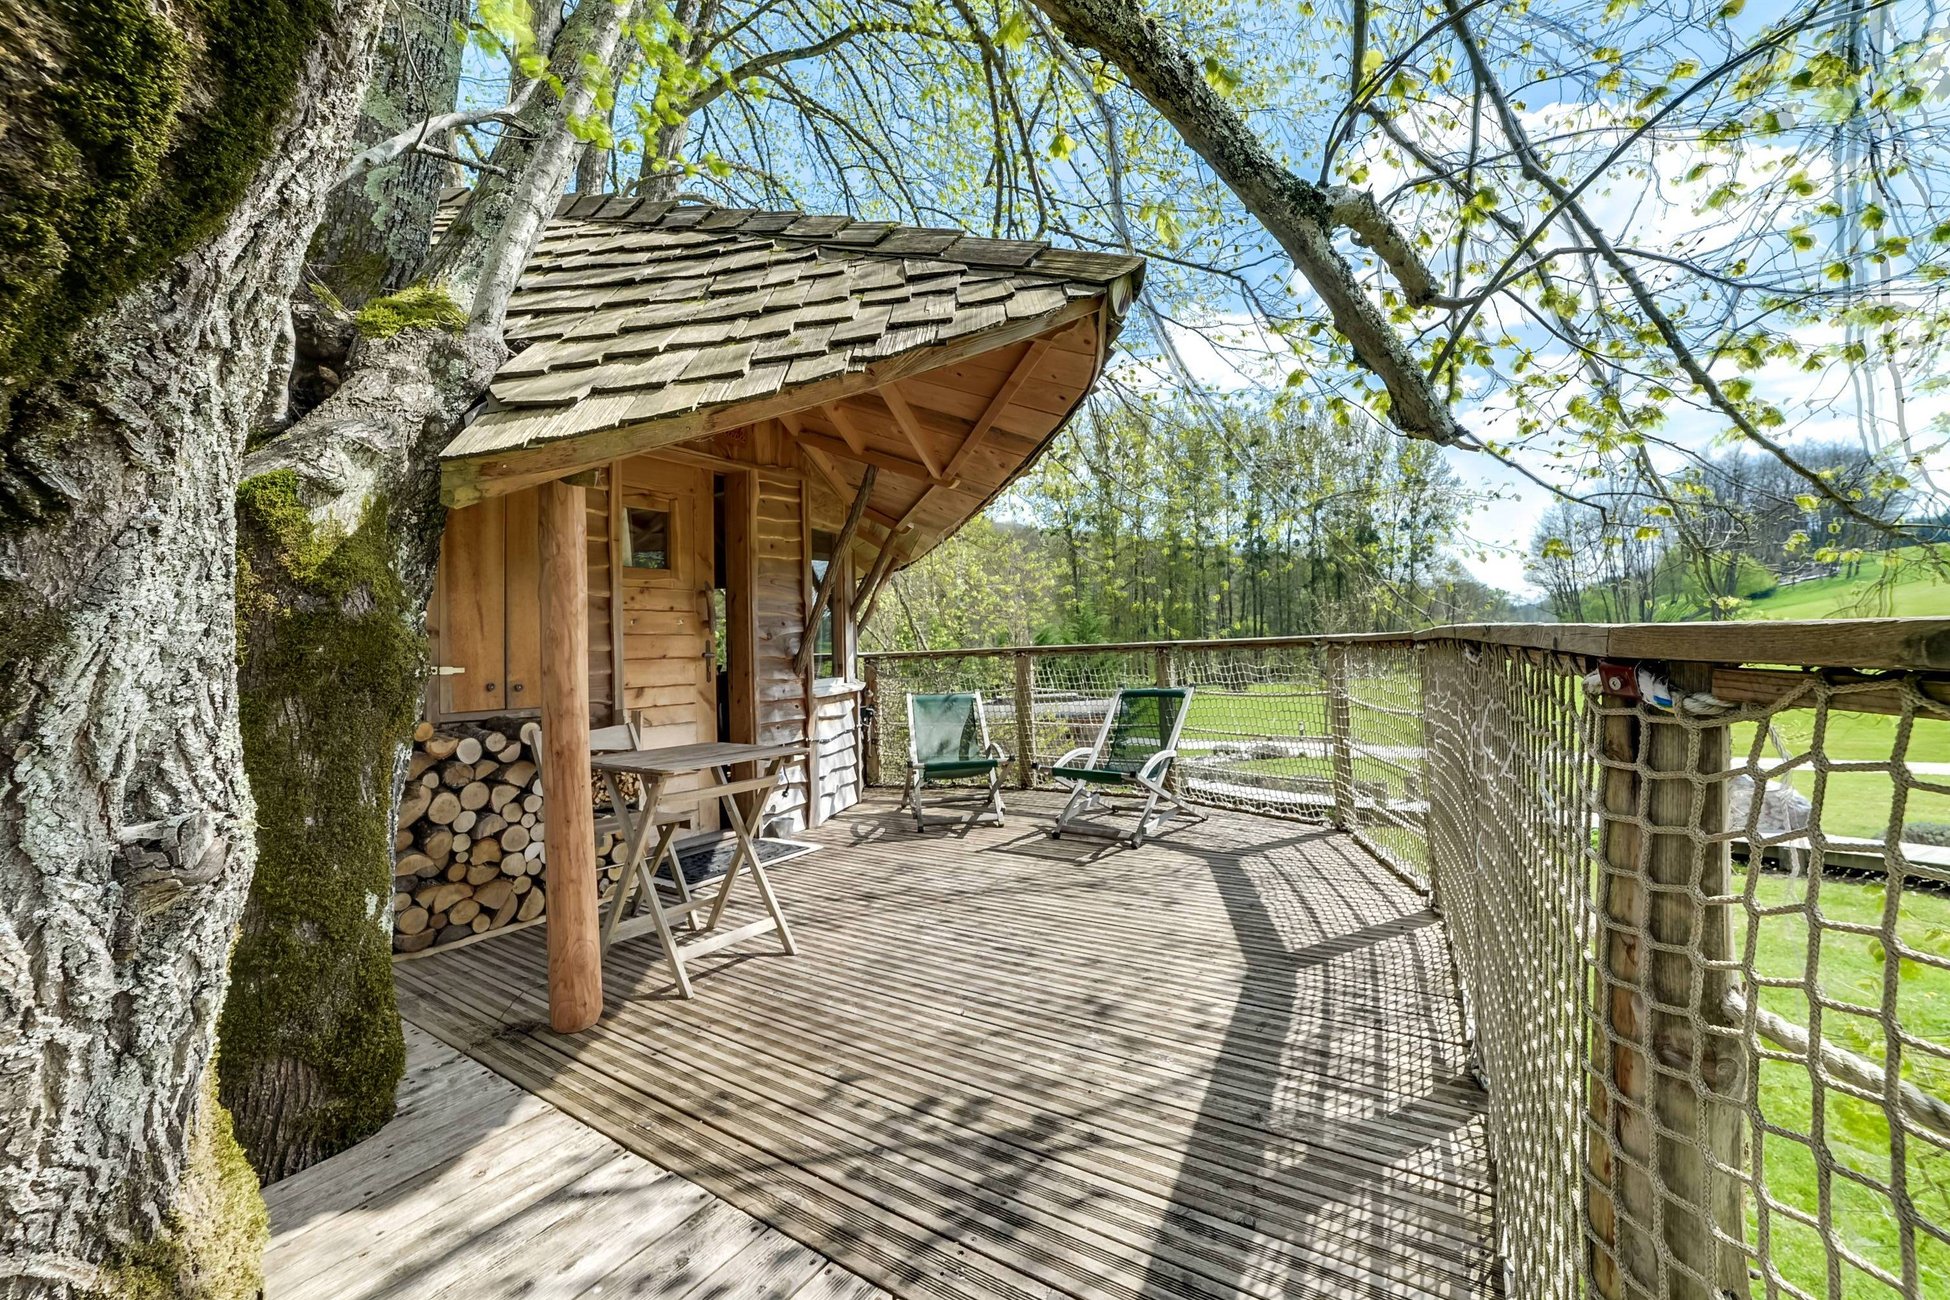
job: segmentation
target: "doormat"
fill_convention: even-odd
[[[694,885],[722,876],[729,868],[736,845],[735,839],[724,837],[679,847],[677,852],[687,883]],[[753,842],[760,865],[770,866],[815,852],[820,846],[810,843],[774,838],[760,838]]]

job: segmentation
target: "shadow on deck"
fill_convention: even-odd
[[[1131,851],[1047,838],[1048,799],[1018,794],[1009,826],[918,836],[887,800],[874,799],[807,835],[829,847],[772,871],[802,952],[788,959],[766,938],[696,964],[697,998],[676,1000],[651,938],[622,945],[609,956],[602,1023],[571,1039],[546,1030],[544,934],[536,929],[399,965],[401,1007],[410,1021],[650,1162],[691,1182],[868,1283],[902,1296],[969,1297],[1498,1296],[1481,1092],[1469,1077],[1444,933],[1421,899],[1338,832],[1225,813]],[[651,1286],[656,1255],[645,1249],[644,1286],[623,1295],[795,1295],[800,1287]],[[581,1294],[542,1285],[508,1294]]]

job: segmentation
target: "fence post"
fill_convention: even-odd
[[[1174,686],[1173,673],[1173,647],[1167,644],[1157,647],[1156,652],[1155,679],[1156,685],[1162,688],[1168,688]]]
[[[1607,1300],[1706,1300],[1749,1296],[1742,1181],[1716,1167],[1742,1168],[1744,1048],[1726,1008],[1733,944],[1729,845],[1700,839],[1723,828],[1729,741],[1726,726],[1689,724],[1649,714],[1624,697],[1605,694],[1600,728],[1601,858],[1598,1034],[1594,1036],[1593,1121],[1587,1212],[1591,1229],[1593,1282]],[[1670,676],[1675,693],[1701,693],[1711,687],[1710,665],[1678,665]]]
[[[1027,651],[1017,651],[1014,657],[1015,681],[1014,689],[1016,736],[1016,751],[1019,787],[1024,790],[1032,789],[1034,765],[1033,751],[1034,733],[1033,704],[1033,659]]]
[[[1335,825],[1342,829],[1352,829],[1356,822],[1356,805],[1351,746],[1351,717],[1346,646],[1336,643],[1326,647],[1328,721],[1332,765],[1333,817]]]
[[[872,786],[880,784],[880,756],[879,739],[881,724],[879,713],[879,671],[877,658],[864,658],[864,687],[861,713],[863,785]]]

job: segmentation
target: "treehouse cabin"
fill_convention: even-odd
[[[786,834],[816,826],[859,796],[857,633],[893,573],[935,547],[1026,469],[1089,392],[1142,278],[1142,260],[843,218],[587,196],[562,203],[511,303],[506,336],[514,350],[479,413],[442,453],[443,498],[450,507],[429,621],[436,667],[425,705],[436,743],[487,734],[492,800],[428,823],[452,750],[418,753],[409,789],[400,838],[403,948],[411,952],[544,913],[540,886],[474,909],[454,900],[454,823],[485,819],[493,830],[539,815],[539,783],[496,782],[549,764],[516,741],[528,719],[587,759],[587,728],[630,723],[638,746],[802,742],[808,749],[766,805],[769,830]],[[479,836],[467,872],[490,877]],[[720,814],[703,807],[693,829],[713,830]]]

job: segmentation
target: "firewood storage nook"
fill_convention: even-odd
[[[549,919],[552,1021],[564,1032],[592,1024],[601,1006],[596,900],[623,854],[615,836],[549,835],[544,789],[590,790],[590,727],[631,723],[643,747],[717,742],[809,745],[810,754],[768,806],[772,834],[810,828],[857,800],[860,780],[855,638],[892,573],[933,548],[1022,473],[1088,393],[1142,278],[1142,260],[832,217],[593,196],[565,199],[528,269],[508,315],[511,348],[484,409],[442,453],[443,498],[450,508],[429,624],[435,664],[396,839],[395,949],[409,954]],[[527,720],[540,721],[543,754],[521,738]],[[707,804],[693,830],[718,829]]]

